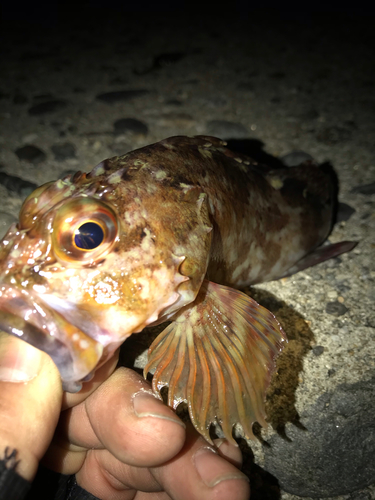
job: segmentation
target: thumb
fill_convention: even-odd
[[[17,338],[1,332],[0,337],[0,460],[15,449],[17,453],[16,458],[19,462],[16,471],[28,481],[32,481],[36,473],[40,460],[46,451],[52,439],[59,418],[63,391],[58,370],[49,356]]]

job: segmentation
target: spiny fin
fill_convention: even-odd
[[[253,437],[252,424],[256,421],[266,426],[264,404],[265,395],[275,364],[275,359],[283,347],[286,337],[279,323],[271,313],[242,292],[205,280],[194,302],[183,308],[175,316],[175,321],[166,328],[154,341],[149,349],[149,360],[144,370],[144,376],[150,371],[155,370],[152,383],[154,392],[159,393],[162,387],[169,386],[168,397],[168,405],[175,409],[182,401],[187,402],[192,423],[208,442],[212,443],[209,433],[210,424],[216,421],[220,424],[227,439],[233,442],[232,429],[234,424],[240,423],[247,437]]]
[[[357,246],[358,242],[348,241],[343,241],[337,243],[320,247],[316,249],[301,259],[294,265],[282,276],[280,278],[288,277],[300,271],[340,255],[343,253],[349,252]]]

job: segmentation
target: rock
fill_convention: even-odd
[[[177,99],[170,99],[166,101],[165,104],[171,106],[182,106],[183,102]]]
[[[51,149],[54,154],[56,160],[59,161],[63,161],[67,159],[74,158],[76,157],[76,152],[74,144],[73,144],[69,142],[66,142],[62,144],[56,144],[51,147]]]
[[[119,135],[124,134],[129,132],[134,134],[139,135],[147,136],[148,132],[148,128],[146,124],[136,119],[132,118],[123,118],[118,120],[114,124],[114,131],[115,135]]]
[[[9,175],[3,172],[0,172],[0,182],[6,189],[19,195],[23,198],[26,198],[33,191],[38,187],[37,184],[28,181],[20,178],[16,176]]]
[[[223,139],[240,139],[247,138],[249,135],[248,130],[242,124],[224,120],[212,120],[206,123],[206,129],[207,135],[209,135]]]
[[[324,346],[318,345],[313,348],[313,352],[315,356],[321,356],[319,355],[323,354],[324,350]]]
[[[338,205],[337,215],[336,218],[336,222],[340,222],[349,220],[349,219],[356,211],[354,208],[349,205],[345,203],[339,202]]]
[[[107,103],[111,104],[123,101],[128,101],[133,99],[144,95],[149,93],[150,91],[146,89],[137,89],[135,90],[129,90],[115,91],[103,93],[96,96],[96,99]]]
[[[303,151],[296,150],[289,153],[281,157],[280,159],[283,163],[285,166],[290,167],[298,166],[306,161],[314,161],[314,158],[309,154]]]
[[[332,301],[334,302],[328,302],[325,309],[328,314],[336,316],[341,316],[345,314],[348,310],[346,306],[341,303],[337,301]]]
[[[42,115],[55,112],[64,108],[67,106],[67,102],[62,100],[55,99],[47,101],[43,102],[42,102],[33,106],[29,108],[28,113],[31,115]]]
[[[359,185],[355,187],[350,191],[353,193],[358,193],[366,195],[370,195],[375,194],[375,182],[372,182],[372,183],[361,185]]]
[[[186,53],[180,52],[176,52],[172,53],[164,53],[160,54],[154,58],[153,67],[154,68],[156,69],[161,68],[175,64],[186,56]]]
[[[33,145],[26,145],[16,150],[15,153],[18,157],[21,160],[25,160],[30,162],[36,164],[43,162],[46,158],[46,154],[40,149],[37,147]]]
[[[269,447],[265,448],[265,469],[278,478],[282,489],[290,493],[304,497],[324,498],[332,496],[348,494],[372,484],[375,480],[375,429],[373,416],[375,412],[375,379],[368,381],[362,381],[351,385],[343,384],[337,387],[334,393],[323,393],[312,406],[305,409],[300,418],[301,428],[290,425],[286,430],[287,439],[276,434],[268,440]]]

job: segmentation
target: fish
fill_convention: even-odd
[[[357,242],[344,242],[322,246],[332,228],[335,203],[335,184],[324,170],[311,162],[295,167],[275,169],[259,164],[245,155],[229,150],[225,141],[209,136],[174,136],[131,152],[102,161],[89,173],[80,172],[41,186],[28,196],[21,208],[18,223],[12,225],[0,244],[0,329],[48,353],[58,367],[65,391],[76,392],[130,335],[141,332],[144,328],[169,322],[149,348],[144,374],[153,373],[152,389],[159,398],[162,387],[168,387],[168,405],[175,409],[182,402],[186,402],[193,426],[211,444],[211,424],[219,424],[226,438],[234,443],[233,428],[239,424],[245,437],[252,438],[254,421],[266,427],[265,396],[278,356],[287,342],[286,334],[273,314],[240,290],[247,286],[284,277],[352,249]]]

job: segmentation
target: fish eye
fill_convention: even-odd
[[[93,265],[103,259],[112,249],[117,239],[119,229],[118,218],[111,206],[100,200],[89,197],[77,197],[62,204],[58,209],[54,217],[53,223],[52,240],[52,248],[55,255],[59,260],[74,267],[85,265]]]
[[[77,248],[84,250],[92,250],[96,248],[103,242],[104,238],[104,232],[102,228],[99,224],[95,222],[90,221],[82,224],[75,230],[74,235],[74,243]]]

